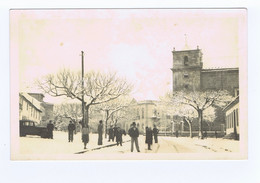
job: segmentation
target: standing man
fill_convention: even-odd
[[[102,122],[103,124],[102,120],[99,121],[98,130],[98,145],[102,145],[102,139],[103,130],[103,126]]]
[[[148,145],[148,150],[152,150],[151,147],[153,139],[152,135],[153,137],[153,132],[151,128],[150,127],[146,127],[146,138],[145,143],[149,144]]]
[[[73,131],[75,130],[75,126],[72,122],[71,120],[68,126],[68,134],[69,142],[73,142]]]
[[[53,126],[52,121],[51,119],[47,125],[48,137],[49,138],[53,139],[53,135],[54,125]]]
[[[110,142],[110,140],[114,141],[114,131],[112,127],[112,124],[108,130],[109,138],[108,142]]]
[[[126,134],[125,130],[124,130],[119,127],[117,129],[117,133],[116,137],[117,147],[120,143],[120,146],[122,146],[122,141],[123,141],[122,137],[123,133],[125,136]]]
[[[129,130],[128,133],[130,135],[131,139],[131,152],[133,152],[133,146],[135,142],[135,145],[138,153],[139,152],[140,152],[138,143],[139,131],[137,127],[136,128],[136,123],[134,122],[133,121],[132,126]]]
[[[158,143],[158,135],[159,131],[156,127],[156,125],[154,125],[153,132],[155,143]]]

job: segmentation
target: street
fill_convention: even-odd
[[[108,142],[108,140],[103,137],[103,146],[97,146],[97,134],[90,134],[90,141],[87,145],[87,150],[83,149],[83,144],[81,141],[81,133],[74,135],[74,142],[69,144],[68,139],[68,135],[66,132],[54,131],[54,139],[43,139],[36,136],[32,136],[20,137],[20,154],[28,155],[39,154],[37,155],[72,154],[118,154],[131,153],[130,150],[131,144],[129,135],[123,136],[123,142],[122,146],[117,146],[115,142]],[[202,140],[195,138],[181,137],[177,138],[175,137],[159,136],[159,143],[157,144],[153,143],[152,150],[147,150],[147,144],[145,144],[145,136],[140,135],[138,140],[139,140],[140,153],[201,153],[229,152],[239,152],[239,141],[210,138]],[[134,153],[138,153],[137,152],[134,146]]]

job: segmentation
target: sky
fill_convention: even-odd
[[[174,46],[176,51],[183,50],[186,42],[190,49],[196,49],[198,45],[203,53],[203,68],[222,68],[239,67],[240,62],[246,62],[244,55],[247,51],[246,36],[246,11],[242,9],[212,9],[208,10],[204,9],[83,9],[71,10],[10,10],[10,31],[11,49],[10,53],[11,63],[18,65],[19,75],[19,90],[27,92],[38,92],[33,84],[34,80],[50,73],[56,73],[63,68],[69,68],[76,71],[81,71],[81,51],[85,52],[84,68],[86,72],[93,70],[104,72],[114,71],[136,85],[131,95],[138,100],[156,99],[172,89],[172,51]],[[46,95],[46,100],[50,102],[58,101]]]

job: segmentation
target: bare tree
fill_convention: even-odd
[[[166,98],[168,97],[169,101],[175,106],[175,108],[174,112],[178,114],[182,113],[186,120],[189,125],[190,130],[191,128],[192,122],[194,117],[196,116],[195,113],[191,112],[189,108],[190,108],[196,111],[198,119],[199,125],[199,137],[203,139],[203,126],[202,121],[203,123],[203,117],[210,120],[211,122],[215,117],[214,106],[218,106],[223,107],[230,101],[232,100],[232,96],[226,91],[221,90],[217,91],[189,91],[191,92],[185,91],[180,91],[172,93],[167,93]]]
[[[127,108],[130,104],[130,99],[127,97],[120,97],[118,98],[105,103],[99,104],[101,105],[96,105],[95,109],[99,111],[103,111],[105,114],[105,138],[107,138],[107,128],[109,119],[114,120],[116,119],[117,122],[118,118],[118,114],[120,114],[120,110],[121,111],[125,108]]]
[[[127,82],[126,79],[121,78],[116,75],[116,73],[107,73],[93,72],[89,72],[84,75],[84,88],[81,87],[82,80],[80,72],[76,73],[71,71],[67,69],[63,69],[63,70],[56,74],[50,74],[39,80],[37,82],[38,85],[43,92],[55,97],[65,96],[74,99],[78,100],[84,103],[85,116],[84,117],[86,125],[89,123],[89,110],[91,106],[99,104],[105,103],[118,98],[118,97],[126,95],[130,93],[132,89],[132,85]]]
[[[172,98],[174,102],[192,107],[197,113],[198,114],[199,130],[199,137],[203,139],[203,123],[202,125],[203,119],[203,112],[207,109],[214,106],[215,105],[223,107],[230,101],[232,100],[232,96],[226,91],[221,90],[217,91],[199,91],[185,92],[181,91],[173,93],[173,97]]]
[[[78,125],[78,123],[82,117],[81,105],[77,103],[66,103],[62,104],[56,105],[54,107],[54,117],[55,121],[58,121],[62,119],[62,118],[66,118],[73,122],[77,127]],[[64,126],[68,125],[69,124],[59,123],[61,124],[56,124],[64,128]]]

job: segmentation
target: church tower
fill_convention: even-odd
[[[202,61],[202,53],[198,46],[197,45],[197,49],[191,50],[193,49],[179,51],[175,51],[175,47],[172,52],[173,56],[173,68],[171,69],[173,74],[173,91],[184,90],[193,90],[195,91],[200,90],[201,86],[201,72],[203,64]]]

